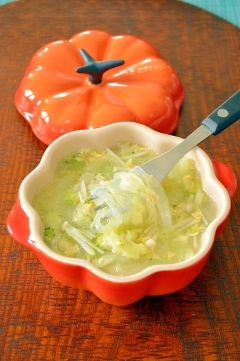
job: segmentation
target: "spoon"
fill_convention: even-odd
[[[240,90],[239,90],[203,120],[200,126],[178,145],[168,151],[137,167],[143,170],[147,173],[153,176],[161,183],[171,170],[182,157],[201,142],[210,136],[218,134],[238,120],[240,117]]]

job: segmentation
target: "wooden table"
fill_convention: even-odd
[[[22,0],[0,7],[1,30],[0,65],[0,113],[1,131],[0,136],[1,196],[0,329],[0,360],[5,361],[106,360],[136,361],[160,360],[235,361],[240,360],[240,246],[240,195],[238,190],[233,200],[230,219],[222,234],[216,241],[207,265],[197,279],[184,289],[176,293],[161,297],[146,298],[130,306],[119,308],[103,303],[91,292],[72,289],[60,284],[49,276],[34,255],[11,239],[6,230],[6,218],[15,200],[19,186],[24,177],[37,165],[46,147],[35,137],[26,121],[18,114],[13,101],[15,92],[33,53],[43,45],[53,40],[66,39],[78,32],[91,29],[105,30],[113,34],[133,34],[151,42],[159,51],[163,58],[170,62],[179,73],[186,91],[186,95],[176,135],[185,137],[199,125],[201,120],[228,97],[240,88],[240,34],[238,28],[202,10],[174,0],[76,1]],[[231,167],[240,181],[240,165],[239,146],[240,122],[233,125],[226,131],[202,144],[202,148],[214,159],[219,160]]]

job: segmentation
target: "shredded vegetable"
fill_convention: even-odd
[[[216,207],[214,202],[203,190],[199,173],[192,159],[183,157],[161,184],[152,176],[145,173],[139,166],[156,155],[147,147],[134,143],[126,142],[117,144],[104,150],[88,149],[82,149],[77,152],[70,154],[60,161],[55,171],[54,177],[35,194],[32,204],[39,214],[45,226],[44,239],[47,245],[54,251],[65,256],[86,259],[104,271],[111,274],[123,276],[136,273],[147,267],[157,264],[164,264],[181,262],[195,255],[201,247],[201,235],[216,215]]]

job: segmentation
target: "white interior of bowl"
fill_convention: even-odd
[[[37,213],[33,208],[30,203],[37,189],[49,180],[52,176],[57,162],[65,155],[70,152],[78,150],[82,148],[94,148],[103,149],[116,143],[122,141],[131,141],[141,143],[159,153],[163,153],[168,150],[177,145],[183,139],[173,136],[159,133],[145,126],[135,123],[126,122],[113,124],[102,128],[91,130],[81,130],[66,134],[59,138],[49,146],[44,154],[40,163],[23,181],[20,187],[19,195],[22,208],[29,218],[30,230],[30,242],[40,249],[50,257],[65,263],[76,264],[82,265],[101,277],[107,279],[117,282],[123,282],[137,280],[160,270],[171,270],[184,268],[200,260],[211,249],[214,239],[215,232],[217,228],[224,220],[227,216],[230,209],[230,199],[226,190],[216,177],[213,168],[211,160],[204,151],[197,147],[188,153],[187,156],[192,158],[195,162],[201,174],[203,186],[206,192],[213,198],[217,205],[218,211],[216,219],[210,224],[202,235],[202,246],[199,252],[193,257],[186,261],[175,264],[152,266],[135,275],[123,277],[109,275],[98,269],[90,263],[84,260],[65,257],[57,254],[47,247],[42,238],[43,230],[43,225]]]

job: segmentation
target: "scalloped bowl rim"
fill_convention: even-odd
[[[105,273],[86,260],[61,256],[50,249],[44,242],[41,233],[43,230],[43,225],[38,214],[30,203],[34,193],[41,185],[41,179],[45,182],[51,178],[55,167],[52,166],[67,153],[84,147],[93,148],[103,148],[119,141],[130,140],[138,142],[146,145],[154,150],[165,151],[181,142],[182,138],[157,132],[146,126],[136,123],[127,122],[108,125],[104,127],[91,130],[79,130],[68,133],[60,137],[50,144],[44,153],[40,162],[36,168],[25,177],[20,186],[19,191],[19,197],[21,206],[23,210],[29,218],[29,223],[30,235],[28,241],[30,244],[40,250],[50,258],[57,260],[61,263],[82,266],[100,278],[116,283],[134,282],[145,278],[152,274],[162,271],[180,270],[188,267],[200,261],[211,250],[214,240],[215,233],[218,226],[225,220],[229,213],[231,205],[230,197],[227,191],[220,181],[216,177],[211,160],[207,154],[197,146],[186,155],[194,159],[200,171],[202,178],[203,187],[215,200],[218,207],[218,215],[207,228],[202,236],[203,241],[200,249],[196,255],[185,261],[173,264],[157,265],[151,266],[135,274],[128,276],[116,276]]]

